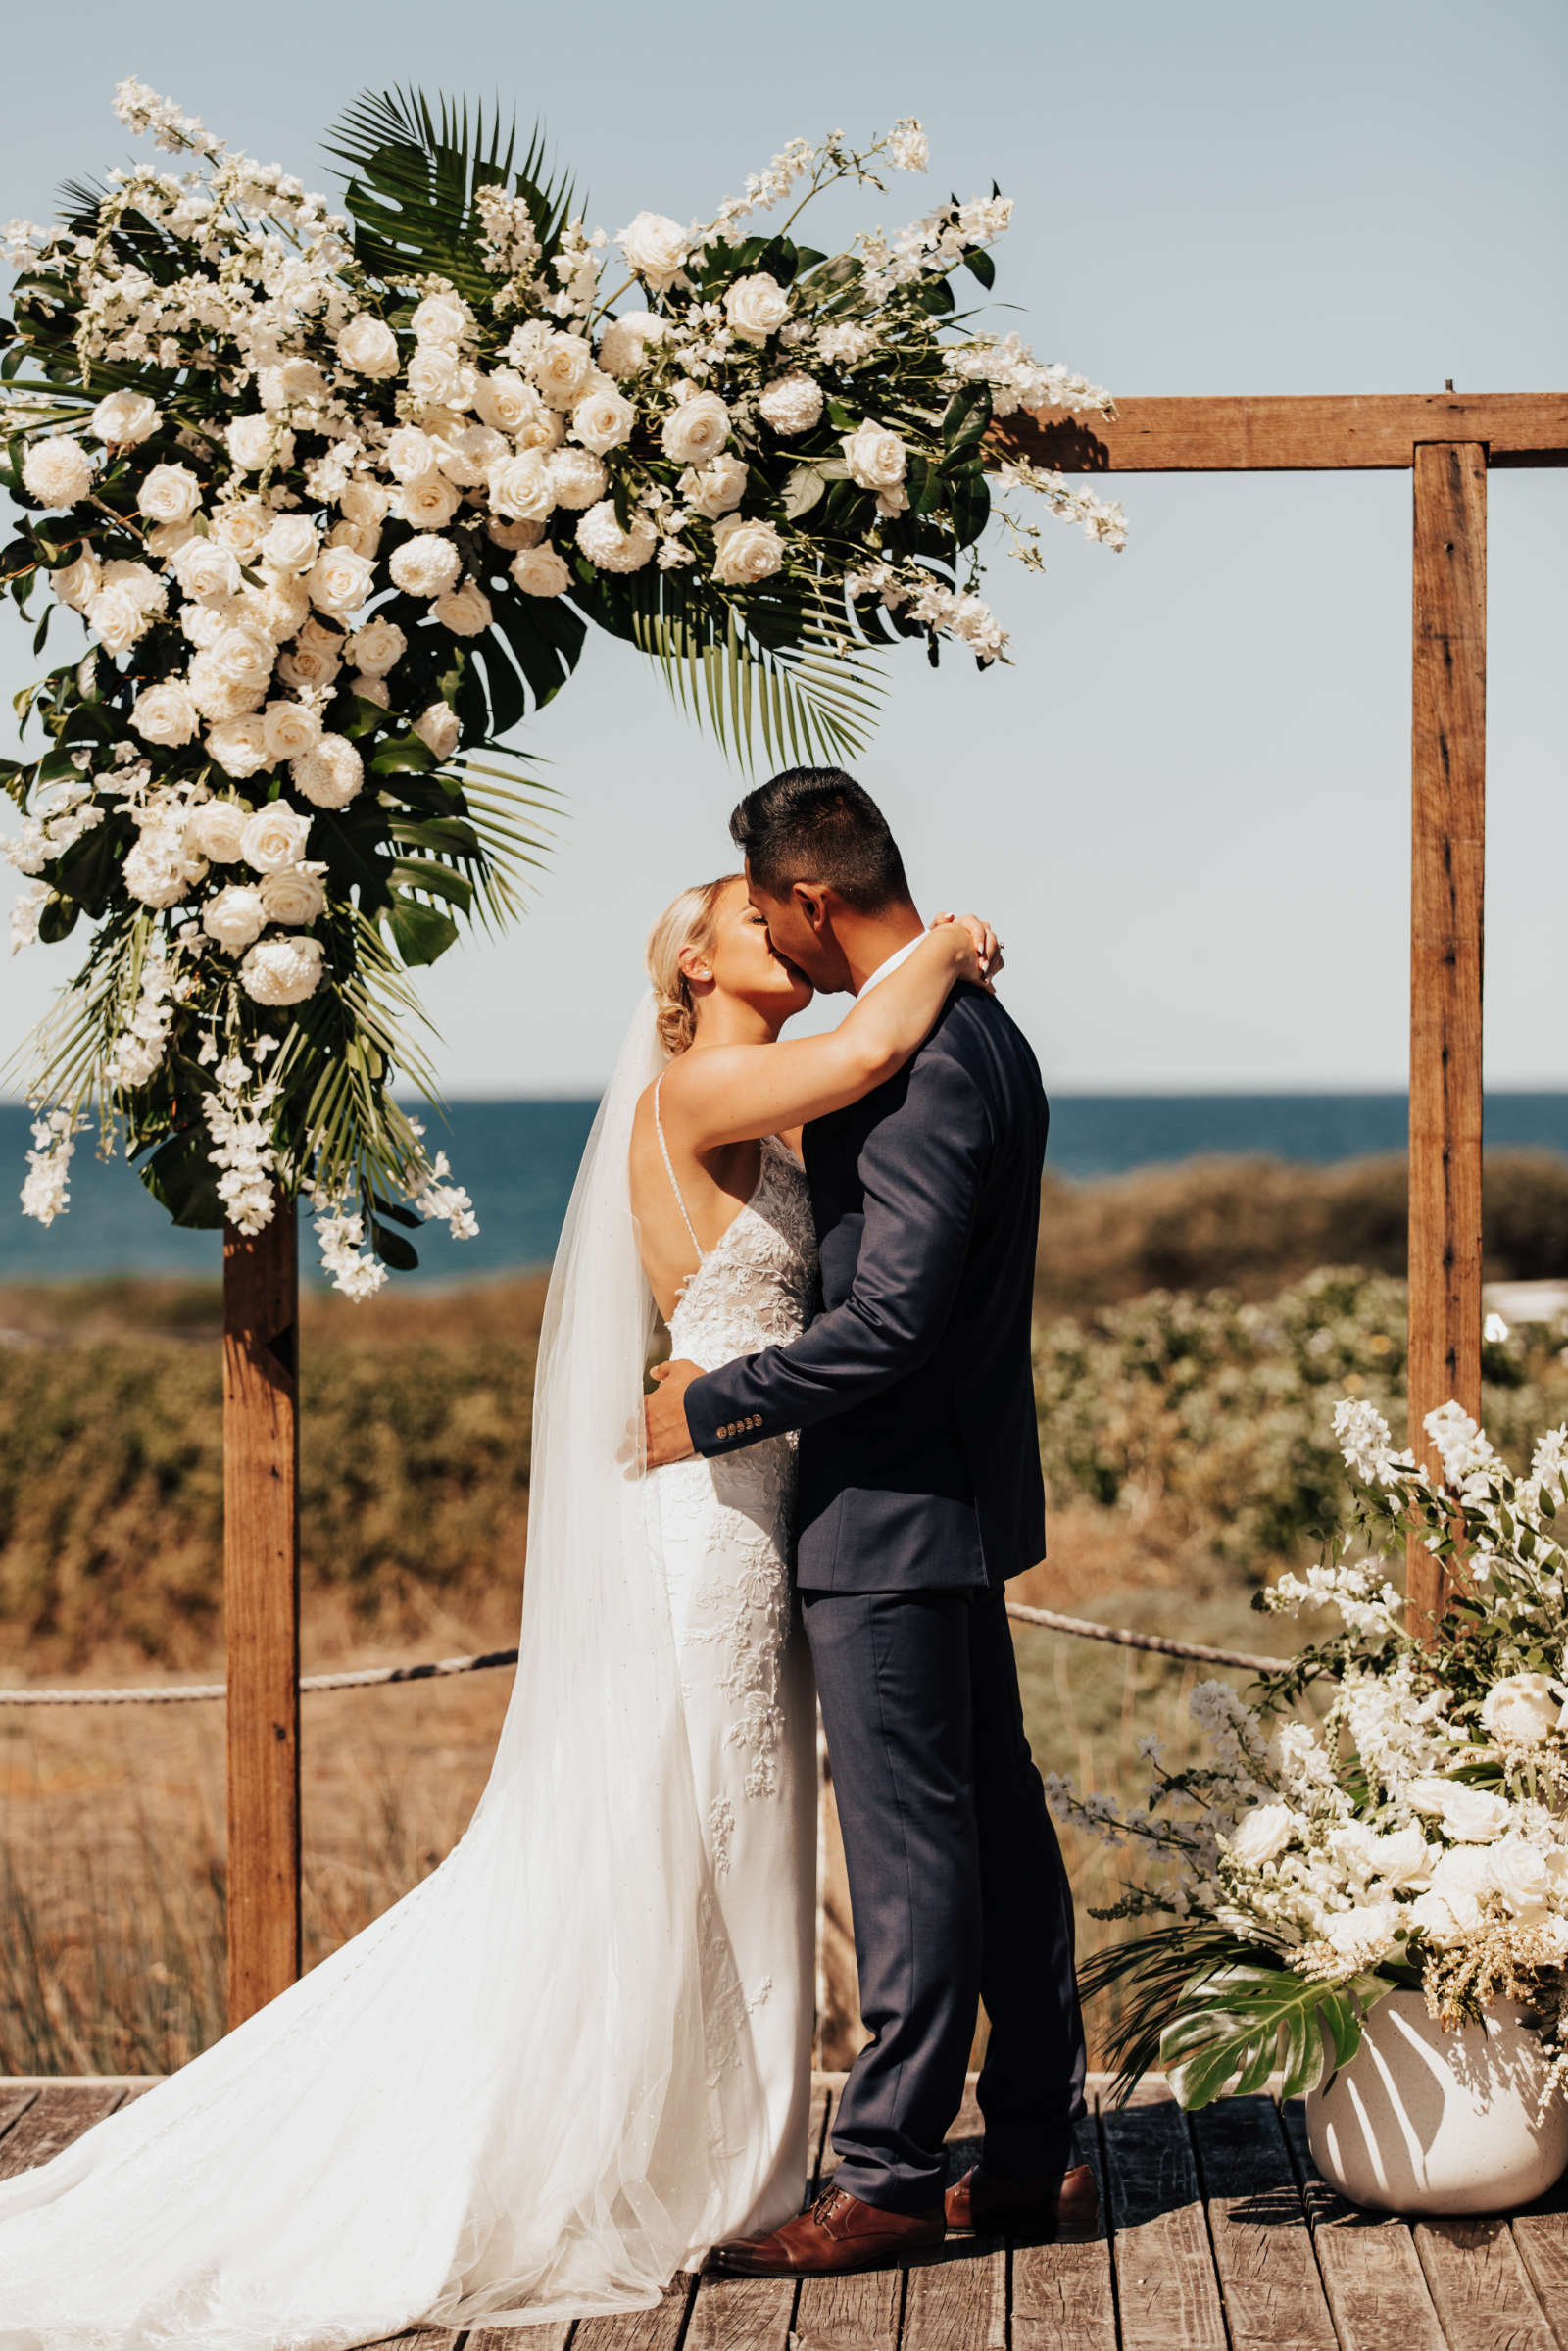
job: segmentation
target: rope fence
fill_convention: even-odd
[[[1009,1601],[1006,1610],[1013,1619],[1049,1630],[1128,1648],[1256,1673],[1275,1670],[1282,1659],[1235,1651],[1102,1624]],[[224,1682],[203,1684],[72,1690],[0,1689],[0,1706],[156,1704],[222,1700],[227,1694]],[[519,1649],[513,1647],[480,1654],[416,1663],[301,1676],[299,1687],[303,1693],[415,1682],[516,1665]]]

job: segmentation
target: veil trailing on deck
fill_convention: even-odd
[[[639,1414],[653,1308],[637,1253],[626,1170],[634,1105],[662,1063],[650,997],[635,1017],[584,1152],[550,1287],[539,1355],[521,1657],[491,1775],[467,1832],[441,1866],[380,1919],[208,2052],[36,2171],[0,2186],[0,2351],[339,2351],[424,2318],[451,2325],[531,2321],[652,2305],[675,2269],[699,2257],[712,2234],[723,2166],[757,2131],[762,2093],[750,2059],[722,2041],[734,1968],[714,1931],[657,1526],[644,1483],[617,1458]]]

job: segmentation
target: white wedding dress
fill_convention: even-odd
[[[642,1477],[627,1459],[654,1319],[631,1219],[627,1157],[636,1100],[662,1065],[650,999],[636,1018],[584,1155],[556,1264],[540,1347],[521,1658],[491,1776],[468,1830],[442,1865],[370,1927],[210,2050],[38,2169],[0,2185],[0,2351],[344,2351],[415,2324],[516,2324],[654,2305],[670,2276],[723,2237],[776,2225],[799,2208],[806,2187],[814,1897],[813,1705],[787,1572],[794,1456],[786,1439]],[[816,1259],[803,1175],[782,1145],[765,1143],[755,1196],[688,1283],[670,1326],[674,1350],[709,1366],[799,1332],[809,1310]]]

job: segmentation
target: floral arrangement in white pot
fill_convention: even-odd
[[[1419,1993],[1435,2026],[1454,2035],[1501,2006],[1527,2011],[1540,2041],[1539,2094],[1555,2099],[1568,2073],[1568,1637],[1561,1526],[1568,1525],[1568,1428],[1541,1438],[1527,1478],[1516,1475],[1455,1403],[1428,1417],[1441,1475],[1393,1447],[1386,1423],[1368,1402],[1342,1401],[1335,1425],[1361,1494],[1339,1555],[1258,1596],[1258,1604],[1285,1613],[1331,1607],[1342,1627],[1261,1679],[1250,1704],[1220,1680],[1199,1686],[1191,1702],[1208,1756],[1191,1769],[1166,1770],[1154,1740],[1142,1744],[1152,1775],[1144,1800],[1122,1807],[1054,1779],[1047,1788],[1058,1816],[1116,1846],[1142,1845],[1149,1868],[1104,1917],[1160,1923],[1091,1957],[1080,1976],[1086,1994],[1121,1987],[1114,2049],[1126,2083],[1158,2061],[1184,2106],[1261,2088],[1278,2070],[1287,2095],[1309,2091],[1355,2057],[1367,2018],[1390,1993]],[[1413,1530],[1455,1576],[1454,1599],[1429,1642],[1405,1622],[1403,1599],[1385,1572]]]
[[[23,701],[50,747],[0,771],[25,821],[7,854],[24,875],[13,938],[60,941],[83,918],[96,926],[85,962],[46,1031],[28,1092],[39,1115],[23,1205],[46,1222],[68,1205],[70,1154],[87,1103],[180,1222],[262,1229],[280,1196],[307,1195],[337,1285],[361,1295],[415,1255],[405,1231],[432,1215],[468,1234],[473,1208],[391,1093],[394,1076],[431,1094],[435,1078],[402,1023],[419,1009],[407,973],[449,949],[465,916],[508,917],[537,847],[542,793],[504,739],[569,679],[591,622],[641,646],[720,738],[801,759],[853,754],[875,709],[875,648],[903,636],[1002,660],[1006,638],[976,590],[991,468],[1113,546],[1124,536],[1119,509],[982,447],[992,417],[1022,406],[1109,411],[1106,393],[962,319],[948,280],[962,267],[989,288],[1007,201],[948,202],[893,241],[874,231],[831,257],[790,236],[800,205],[840,179],[881,187],[878,165],[923,170],[926,139],[910,120],[864,151],[796,141],[706,224],[641,212],[619,235],[626,283],[603,289],[605,239],[498,122],[402,94],[364,98],[332,135],[350,173],[341,216],[279,170],[228,150],[177,107],[129,80],[117,111],[185,167],[110,173],[107,189],[73,187],[54,230],[11,223],[15,316],[0,326],[6,484],[21,512],[2,581],[24,613],[41,588],[38,646],[58,614],[87,635]],[[744,223],[797,194],[782,229],[757,236]],[[1033,526],[1014,521],[1018,553],[1038,561]]]

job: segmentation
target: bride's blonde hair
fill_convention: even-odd
[[[716,908],[723,890],[743,876],[731,873],[682,892],[654,925],[647,942],[646,966],[657,997],[657,1029],[662,1044],[672,1056],[689,1049],[695,1034],[695,1005],[689,984],[678,960],[683,950],[691,946],[706,955],[714,943]]]

